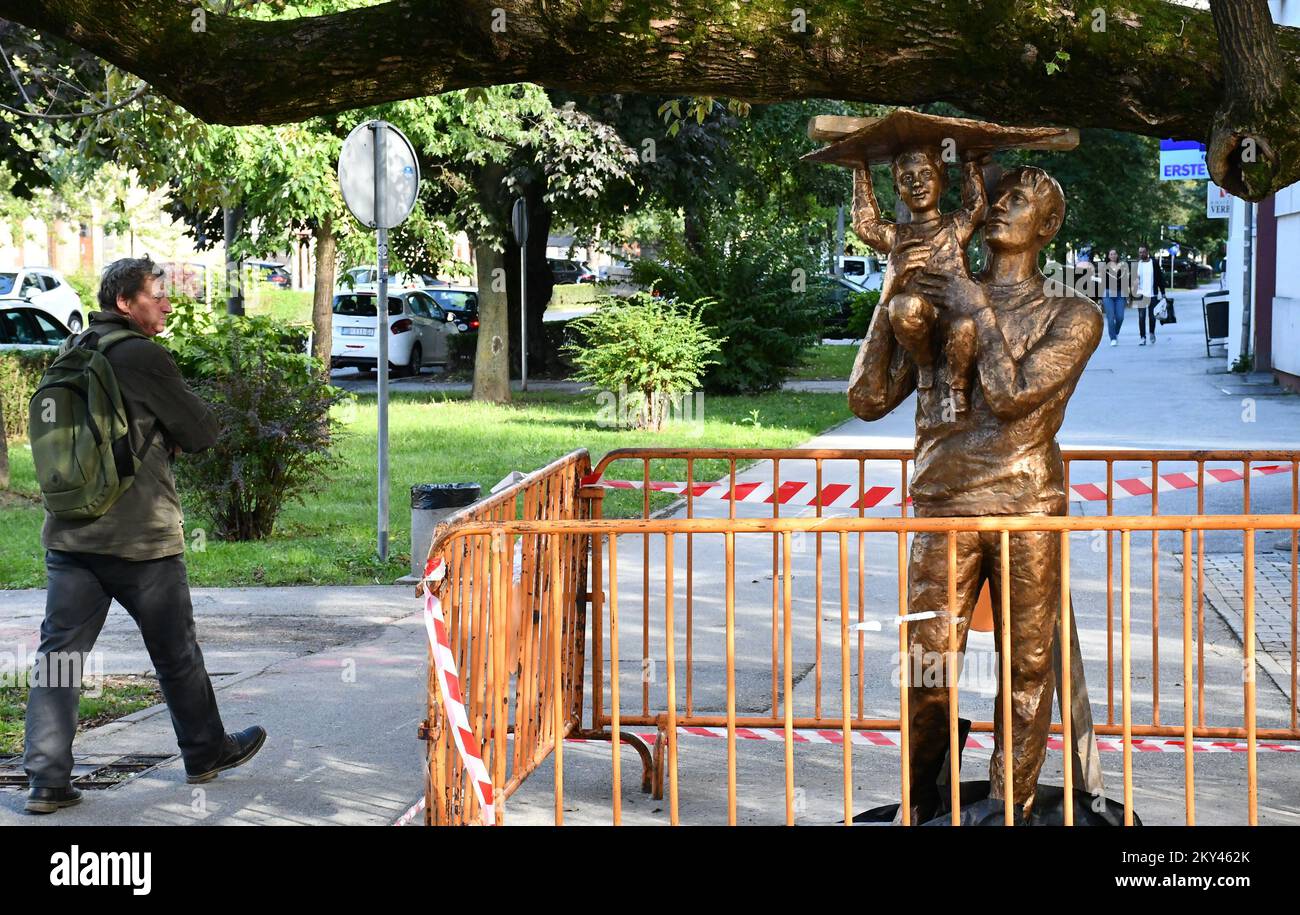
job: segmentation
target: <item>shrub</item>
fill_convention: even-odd
[[[0,406],[3,410],[5,436],[10,440],[27,438],[28,403],[45,371],[56,356],[53,351],[40,349],[0,351]]]
[[[477,330],[473,330],[465,332],[448,334],[448,372],[457,372],[472,371],[474,365],[477,345]]]
[[[703,382],[706,391],[726,393],[755,393],[779,388],[789,373],[801,363],[804,352],[819,336],[824,282],[816,277],[817,269],[805,239],[791,229],[775,226],[739,227],[731,219],[716,219],[702,229],[698,245],[690,249],[675,240],[665,246],[663,262],[640,260],[633,265],[633,280],[642,285],[651,285],[669,297],[684,301],[706,302],[700,316],[718,340],[724,341],[715,364],[706,372]]]
[[[625,300],[609,299],[593,313],[569,322],[582,341],[567,343],[564,348],[577,369],[575,379],[591,382],[605,391],[627,392],[627,413],[635,412],[637,427],[661,431],[670,401],[699,387],[704,369],[716,361],[708,357],[720,348],[699,317],[705,302],[683,305],[641,293]]]
[[[864,338],[867,333],[874,310],[880,300],[880,290],[869,290],[850,296],[848,304],[850,314],[847,325],[850,336],[854,338]]]
[[[87,316],[90,312],[99,310],[97,295],[99,284],[99,276],[93,271],[77,271],[77,272],[65,274],[64,277],[68,284],[77,294],[81,301],[83,322],[88,324]]]
[[[187,455],[176,464],[179,483],[187,499],[211,520],[215,537],[233,540],[257,540],[270,536],[278,513],[287,500],[303,501],[305,495],[322,489],[329,469],[338,462],[331,445],[338,426],[330,418],[330,408],[347,396],[326,381],[318,363],[303,352],[301,339],[270,318],[215,315],[201,307],[184,309],[172,329],[172,347],[178,363],[196,392],[210,404],[223,431],[215,447],[196,455]]]

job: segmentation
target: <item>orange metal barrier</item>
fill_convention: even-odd
[[[465,679],[500,699],[492,709],[468,688],[466,701],[499,796],[498,823],[505,801],[544,758],[555,752],[555,822],[563,822],[563,748],[553,735],[620,738],[642,754],[644,786],[669,793],[669,821],[678,822],[678,727],[727,727],[728,822],[736,823],[736,728],[780,727],[785,735],[786,821],[793,822],[794,730],[808,728],[842,730],[845,822],[851,820],[853,730],[899,730],[904,805],[907,809],[908,762],[907,691],[900,686],[896,714],[866,714],[864,633],[854,643],[849,627],[866,619],[867,536],[881,534],[897,541],[897,613],[907,612],[906,535],[920,531],[948,532],[950,570],[956,567],[956,533],[987,530],[1000,534],[1002,581],[1011,574],[1005,543],[1015,531],[1058,531],[1061,537],[1061,708],[1071,708],[1071,674],[1070,533],[1106,539],[1106,716],[1095,732],[1124,737],[1124,811],[1132,814],[1132,739],[1139,737],[1183,738],[1186,821],[1195,823],[1193,738],[1235,738],[1247,741],[1247,821],[1257,822],[1256,740],[1300,740],[1296,700],[1297,546],[1300,452],[1065,452],[1067,473],[1086,461],[1105,464],[1105,516],[1084,517],[907,518],[904,498],[897,518],[822,514],[823,469],[845,460],[855,467],[859,495],[865,492],[868,462],[897,464],[899,493],[906,494],[908,451],[641,449],[610,452],[590,474],[585,452],[577,452],[457,516],[430,549],[450,558],[446,601]],[[1275,727],[1256,726],[1254,541],[1257,530],[1290,531],[1290,675],[1285,722]],[[1237,711],[1215,708],[1207,725],[1204,592],[1205,535],[1238,531],[1242,540],[1243,694]],[[738,714],[736,706],[736,539],[756,536],[772,539],[770,715]],[[641,462],[640,482],[674,478],[670,462],[685,461],[685,480],[692,483],[697,465],[726,471],[733,495],[722,517],[702,518],[690,489],[685,497],[686,519],[652,519],[649,486],[640,493],[640,518],[600,520],[604,489],[582,483],[626,459]],[[725,715],[701,713],[695,709],[697,601],[712,598],[695,587],[694,540],[721,537],[725,567]],[[1162,464],[1195,464],[1197,514],[1159,515],[1159,486],[1149,493],[1150,515],[1114,515],[1115,465],[1148,461],[1154,480]],[[781,502],[772,501],[770,517],[738,517],[734,482],[745,463],[771,461],[772,492],[780,490],[781,463],[805,462],[816,482],[812,518],[781,517]],[[1149,721],[1133,721],[1133,532],[1151,532],[1151,696]],[[445,736],[431,744],[429,822],[468,822],[463,781]],[[1182,566],[1180,634],[1159,633],[1159,533],[1180,533]],[[1291,515],[1249,515],[1251,468],[1264,462],[1289,464]],[[665,664],[664,694],[652,704],[650,682],[642,675],[640,708],[627,708],[619,683],[627,638],[640,628],[640,666]],[[1205,514],[1207,465],[1231,461],[1242,470],[1240,514]],[[516,540],[522,545],[522,638],[493,666],[495,634],[506,629],[508,587]],[[813,539],[814,623],[792,616],[794,537]],[[641,537],[640,621],[619,610],[619,547],[630,536]],[[1178,643],[1182,661],[1182,716],[1161,722],[1160,657],[1161,643]],[[793,696],[794,631],[813,628],[812,715],[795,713]],[[828,635],[839,661],[839,701],[824,701],[824,611],[838,596],[838,631]],[[587,603],[591,603],[591,718],[581,728]],[[823,537],[834,545],[839,593],[824,601]],[[685,539],[685,615],[678,613],[676,536]],[[620,754],[612,753],[612,822],[621,820]],[[663,589],[652,598],[651,542],[661,539]],[[653,765],[644,742],[624,729],[636,726],[657,728]],[[956,729],[951,728],[951,790],[958,788]],[[1008,638],[1010,591],[1002,588],[1002,639]],[[950,716],[957,719],[957,680],[949,675]],[[1077,786],[1078,768],[1064,765],[1065,788]],[[1055,729],[1072,747],[1071,715]],[[1119,665],[1116,671],[1114,611],[1119,604]],[[1010,683],[1010,658],[1003,653],[999,678]],[[899,625],[900,658],[906,654],[907,622]],[[1119,533],[1119,583],[1115,584],[1115,533]],[[515,749],[506,759],[506,730],[514,733]],[[430,722],[439,722],[430,682]],[[992,731],[992,721],[975,721],[975,731]],[[497,668],[508,671],[505,684],[493,679]],[[857,671],[856,703],[849,688]],[[662,645],[651,653],[652,633]]]

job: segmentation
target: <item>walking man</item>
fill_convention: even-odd
[[[1140,346],[1145,346],[1148,339],[1148,321],[1150,326],[1149,340],[1153,346],[1156,342],[1156,330],[1157,320],[1154,312],[1158,297],[1166,294],[1165,278],[1159,263],[1151,258],[1147,246],[1139,246],[1139,259],[1132,271],[1135,285],[1134,300],[1139,316]]]
[[[131,615],[140,629],[167,703],[189,783],[203,782],[254,757],[267,736],[259,725],[226,735],[196,636],[183,552],[182,515],[171,466],[178,452],[199,453],[215,444],[220,430],[208,406],[188,388],[170,354],[151,339],[163,330],[171,309],[161,269],[147,257],[120,259],[105,269],[97,297],[100,310],[89,315],[89,329],[66,342],[61,354],[75,346],[98,347],[112,370],[126,414],[130,454],[113,454],[119,473],[135,464],[134,478],[101,515],[71,520],[46,486],[71,459],[58,451],[60,443],[77,440],[58,419],[71,411],[63,408],[32,429],[33,453],[46,502],[46,518],[42,534],[48,574],[47,603],[26,712],[25,765],[30,787],[26,808],[29,813],[48,813],[80,802],[80,792],[71,785],[72,755],[82,671],[114,599]]]
[[[977,328],[976,384],[972,386],[969,412],[955,414],[943,404],[941,385],[917,392],[915,469],[910,489],[917,517],[1060,514],[1068,513],[1063,464],[1056,438],[1070,396],[1101,337],[1103,317],[1096,304],[1081,295],[1050,295],[1037,258],[1060,228],[1065,209],[1061,186],[1040,168],[1022,167],[1005,172],[992,196],[985,234],[990,262],[976,282],[964,273],[921,272],[916,284],[935,306],[972,320]],[[1060,535],[1045,531],[1023,531],[1009,535],[1011,631],[1011,669],[1012,747],[1003,746],[1001,684],[995,708],[995,747],[989,770],[991,797],[1002,799],[1005,767],[1012,767],[1014,803],[1023,817],[1032,810],[1050,725],[1056,621],[1061,608]],[[988,580],[995,614],[1001,609],[1001,544],[997,532],[957,533],[956,608],[948,607],[948,533],[920,533],[913,537],[908,573],[909,611],[937,614],[908,628],[909,672],[918,653],[925,668],[948,654],[948,611],[957,614],[958,650],[964,653],[970,621],[982,584]],[[872,421],[888,414],[916,388],[916,366],[895,339],[885,309],[877,309],[855,364],[848,393],[850,408],[859,417]],[[917,824],[933,816],[940,801],[937,781],[948,746],[948,687],[928,679],[909,682],[911,818]],[[900,272],[926,269],[922,252],[898,264]]]

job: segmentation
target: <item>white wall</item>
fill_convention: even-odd
[[[1295,184],[1278,192],[1275,202],[1277,225],[1276,294],[1273,304],[1271,349],[1273,368],[1300,377],[1300,260],[1297,256],[1300,252],[1300,184]],[[1275,22],[1289,26],[1300,26],[1300,0],[1272,0],[1269,5]]]

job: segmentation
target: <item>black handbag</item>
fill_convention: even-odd
[[[1162,301],[1155,305],[1153,309],[1154,316],[1158,319],[1161,324],[1166,324],[1177,323],[1173,297],[1165,296]]]

